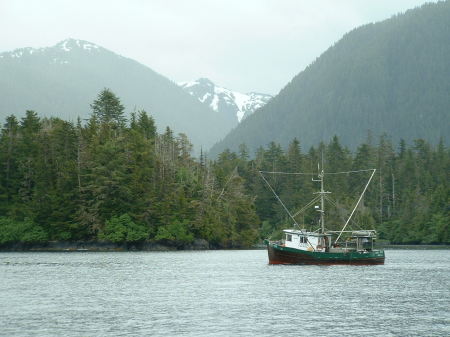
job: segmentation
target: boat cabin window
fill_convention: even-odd
[[[290,234],[286,234],[286,241],[292,241],[292,235]]]

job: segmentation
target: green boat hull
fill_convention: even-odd
[[[334,264],[355,265],[369,265],[384,264],[385,258],[384,250],[362,251],[334,252],[328,252],[306,251],[283,246],[272,242],[267,243],[268,248],[269,264],[289,264],[312,265],[330,265]]]

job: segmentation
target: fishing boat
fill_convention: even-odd
[[[371,229],[346,230],[366,191],[377,169],[341,172],[325,173],[322,166],[322,171],[318,170],[317,179],[311,179],[320,183],[320,191],[316,192],[316,197],[295,214],[291,213],[265,177],[263,173],[282,174],[310,174],[306,173],[269,172],[259,171],[260,175],[294,223],[293,228],[283,230],[283,238],[278,241],[265,240],[268,250],[269,264],[329,265],[339,264],[350,265],[371,265],[384,264],[385,258],[384,250],[374,249],[374,242],[376,238],[376,231]],[[325,200],[331,201],[330,192],[324,190],[324,177],[328,174],[346,174],[367,171],[372,172],[359,198],[340,231],[327,230],[325,222]],[[314,205],[320,216],[320,227],[314,231],[302,229],[296,221],[296,217],[299,213]]]

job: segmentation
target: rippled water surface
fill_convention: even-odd
[[[440,250],[386,250],[386,264],[381,266],[268,266],[266,250],[246,251],[131,252],[125,253],[0,253],[0,336],[270,336],[450,336],[450,251]]]

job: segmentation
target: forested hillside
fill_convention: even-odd
[[[201,154],[198,160],[191,156],[192,145],[184,134],[175,135],[170,128],[158,134],[153,118],[143,110],[126,120],[122,103],[110,90],[103,90],[91,106],[92,112],[88,122],[71,123],[57,118],[41,118],[31,110],[21,119],[9,115],[2,129],[0,141],[0,244],[45,242],[49,240],[66,241],[80,240],[89,241],[129,242],[156,241],[180,246],[197,238],[206,240],[214,247],[248,247],[266,237],[275,237],[281,228],[292,225],[282,208],[261,179],[257,171],[317,172],[317,163],[323,161],[325,169],[329,172],[374,168],[378,170],[355,219],[355,226],[377,228],[381,238],[397,243],[449,243],[450,153],[441,140],[435,147],[420,138],[411,146],[406,146],[404,141],[394,145],[384,135],[376,143],[370,140],[359,145],[354,154],[342,145],[336,135],[328,145],[321,144],[305,153],[297,139],[292,140],[286,150],[274,141],[266,148],[259,148],[255,159],[250,159],[247,146],[241,145],[237,153],[225,151],[213,162]],[[363,171],[354,175],[334,176],[326,180],[327,189],[331,191],[332,204],[327,205],[328,228],[338,228],[354,204],[368,177]],[[298,209],[311,199],[318,187],[309,176],[272,176],[266,176],[289,209]],[[303,226],[314,229],[317,225],[318,214],[312,209],[299,215],[298,222]]]
[[[144,111],[134,113],[128,123],[124,117],[124,109],[119,100],[110,90],[104,90],[92,106],[93,113],[85,125],[72,123],[56,118],[40,118],[34,111],[27,111],[26,116],[19,121],[13,116],[8,117],[2,131],[0,147],[0,215],[5,216],[0,219],[0,243],[19,241],[29,242],[52,240],[103,240],[115,242],[135,242],[151,238],[163,242],[168,241],[178,244],[190,242],[195,238],[202,238],[219,247],[232,247],[248,246],[256,240],[259,221],[254,210],[253,199],[245,193],[242,178],[234,177],[225,185],[229,177],[217,170],[215,166],[196,162],[190,155],[192,146],[185,134],[175,135],[169,127],[161,134],[157,133],[153,118]]]
[[[248,149],[242,144],[237,154],[226,151],[219,155],[219,162],[233,160],[246,168],[241,172],[246,178],[249,195],[256,195],[255,206],[262,223],[260,235],[264,237],[270,236],[287,223],[292,223],[279,203],[255,171],[260,170],[268,172],[292,172],[317,173],[317,165],[323,161],[323,167],[327,173],[364,170],[376,168],[376,173],[348,229],[375,228],[378,232],[379,238],[395,243],[450,243],[450,153],[441,140],[435,148],[422,139],[415,139],[412,146],[407,146],[403,140],[394,145],[387,136],[383,135],[376,141],[368,140],[360,144],[354,152],[343,146],[335,135],[329,143],[312,147],[305,153],[297,139],[293,139],[286,149],[272,141],[266,148],[259,147],[255,160],[248,160]],[[365,171],[340,175],[325,175],[325,186],[327,191],[331,191],[326,206],[327,221],[325,226],[330,230],[340,230],[345,222],[369,178],[370,172]],[[283,175],[264,173],[264,176],[274,188],[276,192],[292,213],[297,212],[312,199],[320,188],[319,183],[311,181],[312,175]],[[319,216],[313,205],[295,218],[306,229],[317,229]]]
[[[271,140],[286,146],[295,136],[307,147],[317,144],[321,141],[328,142],[335,133],[343,143],[354,150],[365,138],[369,129],[376,138],[386,132],[396,142],[403,138],[410,146],[415,138],[422,138],[433,144],[437,144],[442,136],[447,143],[450,132],[449,118],[450,114],[450,0],[422,6],[378,23],[365,25],[348,33],[299,74],[277,95],[270,102],[240,124],[221,142],[215,145],[210,152],[213,157],[227,148],[237,150],[240,143],[246,143],[252,155],[258,146],[266,146]]]
[[[105,87],[110,88],[120,96],[125,107],[127,118],[132,111],[143,109],[152,114],[162,131],[168,125],[177,132],[182,132],[188,135],[197,148],[208,148],[225,135],[236,124],[233,116],[210,109],[182,90],[178,85],[144,65],[87,41],[67,39],[51,47],[41,48],[24,48],[0,54],[0,119],[4,120],[10,113],[22,118],[26,110],[33,110],[43,117],[55,117],[74,122],[79,117],[83,120],[89,117],[90,110],[89,105],[99,92]]]

